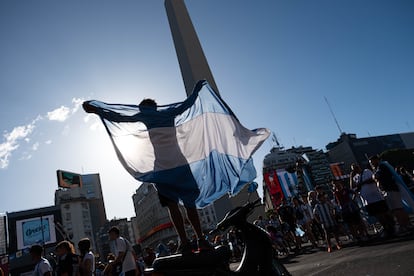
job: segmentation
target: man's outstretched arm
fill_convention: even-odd
[[[116,112],[106,109],[97,107],[94,105],[90,103],[94,101],[86,101],[83,103],[83,107],[86,113],[94,113],[108,120],[115,122],[133,122],[138,120],[139,114],[138,112],[137,114],[130,116],[126,115],[122,115]]]

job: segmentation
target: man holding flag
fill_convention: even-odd
[[[119,159],[126,170],[137,180],[154,183],[158,191],[162,205],[168,207],[172,221],[180,238],[183,251],[188,251],[189,244],[184,227],[184,222],[178,207],[178,203],[182,202],[186,208],[189,219],[199,240],[199,247],[203,249],[205,241],[203,237],[196,207],[201,208],[210,204],[225,194],[235,195],[248,183],[252,182],[256,178],[256,173],[251,156],[260,146],[269,135],[269,131],[265,129],[248,130],[242,126],[228,106],[212,89],[206,81],[199,81],[191,94],[184,102],[162,106],[158,106],[154,100],[148,99],[143,100],[138,106],[132,105],[107,104],[99,101],[87,101],[82,105],[87,113],[95,113],[100,116],[107,130]]]

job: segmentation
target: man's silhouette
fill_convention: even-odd
[[[160,111],[157,110],[157,103],[152,99],[143,99],[139,105],[140,112],[131,116],[127,116],[106,110],[102,112],[91,104],[90,101],[84,102],[83,107],[87,113],[96,113],[104,118],[110,117],[110,120],[116,122],[134,122],[139,121],[145,124],[151,141],[153,146],[155,158],[154,163],[154,171],[162,171],[167,169],[167,173],[158,183],[154,183],[157,188],[161,205],[168,208],[171,219],[178,234],[181,241],[179,251],[186,253],[191,251],[191,246],[186,234],[183,217],[180,211],[178,203],[181,200],[184,204],[188,218],[197,236],[200,250],[205,250],[210,248],[209,244],[204,238],[195,202],[199,194],[199,190],[193,176],[187,161],[180,149],[176,136],[175,117],[185,111],[189,107],[184,103],[176,107]],[[172,161],[176,164],[180,165],[180,173],[177,178],[176,174],[168,176],[168,166],[165,165]],[[186,183],[174,192],[169,189],[167,193],[164,188],[170,184],[176,184],[179,183]]]

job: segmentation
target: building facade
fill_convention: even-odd
[[[7,218],[5,213],[0,213],[0,255],[6,254],[7,252],[7,223],[6,225]]]
[[[55,205],[59,207],[61,211],[62,217],[61,223],[67,239],[71,241],[75,244],[82,238],[88,238],[91,240],[92,248],[96,251],[95,235],[106,222],[106,215],[103,198],[99,174],[89,174],[87,175],[82,175],[82,185],[79,187],[65,188],[61,188],[55,191]]]
[[[9,237],[9,271],[11,275],[20,275],[25,273],[29,273],[34,269],[29,250],[33,244],[38,244],[44,246],[45,255],[48,259],[53,260],[52,256],[49,254],[55,251],[56,244],[65,238],[59,228],[58,223],[62,220],[61,215],[60,208],[55,206],[49,206],[51,207],[46,207],[17,212],[7,213],[7,221]]]
[[[369,167],[368,157],[377,154],[379,154],[387,150],[398,149],[410,149],[414,148],[414,132],[395,134],[358,138],[355,134],[350,134],[342,133],[336,142],[329,143],[326,147],[328,158],[331,163],[339,162],[343,162],[343,167],[346,173],[349,173],[351,163],[358,163],[362,168]]]

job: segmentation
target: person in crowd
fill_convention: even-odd
[[[72,243],[68,241],[65,241],[67,240],[59,242],[56,246],[56,253],[58,260],[57,262],[56,273],[57,276],[68,276],[77,275],[79,268],[79,256],[75,254],[75,249]]]
[[[105,264],[102,262],[98,262],[96,266],[96,267],[94,275],[97,276],[103,276],[104,274],[105,268]]]
[[[137,272],[137,268],[133,251],[132,247],[129,241],[123,237],[120,236],[120,231],[118,227],[112,226],[108,232],[109,235],[111,251],[115,255],[115,260],[109,264],[111,268],[108,270],[114,273],[121,273],[125,276],[134,276]]]
[[[390,237],[394,234],[394,227],[395,223],[391,213],[385,200],[383,195],[379,189],[373,177],[373,173],[371,170],[367,169],[362,170],[360,166],[356,164],[351,164],[351,169],[353,177],[351,180],[352,184],[359,193],[363,200],[363,203],[367,212],[369,216],[374,216],[383,227],[385,236]]]
[[[286,234],[286,238],[294,243],[296,247],[296,251],[299,251],[301,248],[301,238],[297,236],[295,232],[296,230],[296,219],[295,212],[294,208],[290,205],[288,203],[287,199],[283,198],[282,202],[277,211],[279,215],[280,221],[288,226],[285,233]]]
[[[222,235],[216,235],[213,240],[213,246],[215,247],[221,245],[223,245],[223,242]]]
[[[327,194],[324,186],[326,185],[318,185],[315,187],[316,197],[318,201],[319,199],[319,195],[323,194],[321,195],[323,195],[327,198],[328,198],[328,194]]]
[[[170,240],[167,244],[169,250],[171,254],[175,253],[177,250],[177,244],[174,240]]]
[[[408,214],[405,211],[403,207],[401,195],[398,185],[394,177],[394,169],[391,170],[391,165],[385,161],[381,161],[377,155],[369,157],[369,162],[374,171],[374,179],[378,184],[380,188],[386,193],[385,199],[388,206],[392,213],[396,219],[399,225],[399,232],[402,233],[412,230],[412,226],[410,222]]]
[[[366,228],[361,217],[359,208],[354,199],[356,195],[355,191],[352,190],[347,187],[345,187],[341,181],[334,181],[334,194],[336,202],[340,206],[342,214],[342,219],[347,225],[354,239],[358,241],[366,241],[368,238],[368,233]]]
[[[94,274],[95,270],[95,257],[91,250],[91,243],[89,239],[87,238],[83,238],[85,239],[81,239],[78,243],[78,247],[80,252],[80,256],[79,271],[80,276],[90,276]]]
[[[274,247],[278,252],[279,254],[284,255],[288,255],[289,253],[289,251],[284,242],[283,237],[283,233],[278,229],[272,225],[268,224],[267,226],[266,224],[266,230],[269,235],[271,240]]]
[[[159,257],[163,257],[167,256],[171,254],[170,249],[162,242],[161,242],[157,245],[156,252],[156,256]]]
[[[321,193],[318,196],[318,202],[315,206],[314,213],[315,217],[322,226],[324,230],[325,238],[327,246],[327,250],[329,253],[332,252],[331,237],[333,235],[336,241],[336,246],[338,250],[341,249],[341,244],[339,240],[339,235],[336,221],[335,220],[335,215],[334,210],[332,204],[328,203],[326,196]]]
[[[107,264],[107,266],[106,264],[103,271],[103,275],[117,276],[121,273],[119,271],[115,271],[114,266],[111,264],[115,261],[116,257],[113,253],[109,253],[106,258]]]
[[[317,247],[316,239],[315,238],[312,231],[312,226],[313,212],[310,207],[309,205],[303,203],[297,196],[292,199],[293,207],[295,210],[295,215],[297,224],[301,226],[303,230],[304,230],[307,237],[311,242],[312,243],[312,247]]]
[[[269,219],[267,225],[270,225],[276,228],[276,229],[280,228],[281,224],[280,220],[279,219],[276,215],[272,214],[269,217]]]
[[[143,259],[146,266],[147,267],[152,267],[152,264],[156,257],[156,255],[153,249],[154,248],[148,247],[147,246],[144,250],[144,255]]]
[[[237,233],[236,229],[230,229],[227,234],[227,238],[228,244],[232,253],[232,256],[233,260],[240,260],[242,254],[242,250],[241,243],[238,236],[238,231]]]
[[[325,236],[325,231],[324,231],[322,226],[317,219],[313,215],[313,222],[312,220],[313,226],[313,232],[315,237],[319,237],[324,240]],[[313,213],[315,207],[318,202],[317,193],[315,190],[312,190],[308,192],[307,201],[308,199],[308,204],[311,206],[312,212]]]
[[[141,256],[139,256],[136,261],[138,269],[138,275],[145,275],[145,265],[144,258]]]
[[[308,192],[308,202],[310,205],[313,210],[315,206],[318,202],[317,196],[317,192],[314,190],[312,190]]]
[[[33,272],[33,276],[52,276],[53,269],[52,268],[48,260],[42,256],[43,251],[43,247],[39,245],[32,245],[29,251],[33,262],[35,263],[35,267]]]

